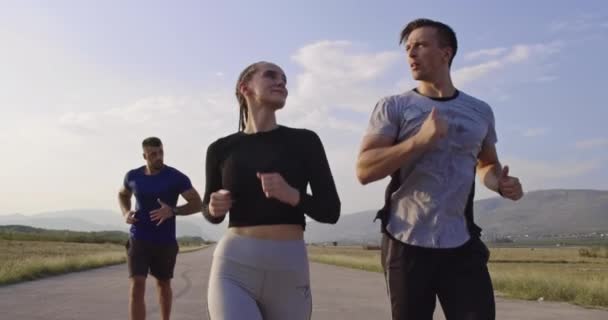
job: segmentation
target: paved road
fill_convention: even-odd
[[[60,320],[81,319],[90,320],[127,319],[128,282],[125,264],[65,275],[15,285],[0,287],[0,319],[23,320]],[[314,309],[312,318],[318,320],[350,319],[354,320],[383,319],[390,319],[383,278],[380,274],[347,269],[326,265],[311,263],[311,272]],[[207,278],[210,266],[212,248],[179,255],[174,282],[174,293],[175,297],[172,320],[197,320],[206,319],[206,296]],[[528,319],[532,320],[557,319],[608,319],[608,311],[591,310],[561,303],[544,303],[508,300],[497,298],[497,319]],[[150,278],[147,293],[148,319],[159,319],[154,282]],[[445,319],[439,310],[434,319]]]

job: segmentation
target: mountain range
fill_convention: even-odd
[[[485,199],[476,201],[474,206],[476,223],[481,226],[485,237],[537,237],[541,236],[604,233],[608,235],[608,191],[590,190],[559,190],[544,190],[528,192],[521,200],[516,202],[500,198]],[[0,225],[24,225],[48,229],[66,229],[78,231],[96,231],[113,230],[128,231],[128,226],[117,211],[87,209],[85,210],[69,210],[39,213],[32,215],[14,214],[0,215]],[[380,238],[379,221],[373,222],[376,210],[370,210],[342,215],[337,225],[330,225],[309,221],[306,227],[305,238],[308,243],[330,242],[353,243],[353,244],[378,243]],[[200,236],[206,240],[218,240],[227,228],[227,222],[217,225],[210,224],[199,213],[188,217],[178,217],[177,228],[177,236]]]

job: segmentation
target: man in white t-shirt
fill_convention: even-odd
[[[391,175],[392,179],[385,196],[385,207],[377,213],[382,222],[382,261],[391,302],[393,319],[432,319],[437,297],[448,319],[495,319],[495,306],[492,284],[487,267],[489,251],[479,238],[481,229],[474,224],[473,215],[474,181],[476,173],[486,187],[509,199],[518,200],[524,195],[518,178],[510,176],[508,167],[500,165],[495,146],[497,142],[493,112],[488,104],[456,89],[451,81],[450,67],[457,50],[457,41],[454,31],[443,23],[419,18],[409,23],[401,32],[401,41],[405,46],[413,78],[419,82],[417,88],[404,93],[383,98],[376,104],[363,140],[357,163],[357,177],[362,184],[371,183]]]

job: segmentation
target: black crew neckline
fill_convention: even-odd
[[[252,133],[245,133],[244,131],[240,131],[238,132],[240,135],[253,137],[256,136],[263,136],[272,134],[281,130],[284,128],[282,125],[277,125],[276,127],[270,130],[266,131],[260,131]]]
[[[419,92],[417,88],[412,89],[412,91],[413,91],[419,95],[430,99],[436,101],[449,101],[455,99],[459,96],[460,92],[458,89],[455,89],[455,91],[453,95],[449,97],[431,97],[424,95]]]

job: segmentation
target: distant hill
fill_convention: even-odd
[[[603,233],[608,237],[608,191],[584,190],[541,190],[527,193],[524,198],[516,202],[500,198],[493,198],[476,201],[474,206],[476,223],[483,228],[484,237],[489,238],[510,236],[519,237],[536,237],[552,235],[564,235]],[[379,230],[379,221],[372,223],[376,210],[360,212],[348,215],[342,215],[337,225],[325,225],[313,221],[308,224],[306,238],[308,242],[324,242],[337,241],[343,243],[379,243],[380,239]]]
[[[527,193],[524,198],[516,202],[499,198],[484,199],[475,202],[475,217],[477,224],[483,228],[484,236],[489,238],[509,236],[522,237],[526,236],[535,237],[553,235],[591,234],[595,232],[608,234],[608,191],[586,190],[541,190]],[[16,224],[51,229],[67,229],[80,231],[129,230],[119,213],[107,210],[69,210],[43,213],[30,216],[17,214],[11,215],[0,215],[0,225]],[[360,244],[365,243],[378,243],[380,238],[379,229],[379,221],[373,223],[376,209],[349,214],[343,214],[336,225],[321,224],[314,221],[308,221],[305,237],[307,242],[333,242]],[[178,217],[177,236],[200,236],[206,240],[218,240],[228,227],[226,221],[219,225],[211,225],[199,213],[188,217]]]
[[[595,232],[608,232],[608,191],[582,190],[545,190],[529,192],[519,201],[515,202],[499,198],[479,200],[475,203],[476,220],[486,234],[511,235],[528,235],[532,236],[566,234],[587,234]]]
[[[78,209],[76,210],[70,210],[46,212],[30,215],[17,214],[5,215],[0,215],[0,225],[23,225],[45,229],[83,231],[100,231],[117,230],[127,232],[130,226],[123,222],[123,218],[119,212],[108,210]],[[218,226],[209,224],[199,213],[191,216],[182,217],[178,217],[177,224],[177,236],[199,236],[205,239],[218,240],[227,226],[224,224]]]
[[[129,237],[128,232],[118,231],[93,231],[89,232],[65,230],[54,230],[18,225],[8,225],[4,226],[0,226],[0,239],[8,240],[37,241],[52,241],[65,242],[88,243],[113,243],[123,245]],[[205,241],[201,237],[195,236],[184,236],[176,238],[180,245],[193,245],[197,246],[202,245]]]
[[[0,226],[0,239],[11,240],[26,240],[49,241],[74,242],[83,243],[107,243],[124,244],[128,238],[128,234],[122,231],[94,231],[90,232],[63,230],[52,230],[20,225],[8,225],[4,226]]]
[[[120,225],[120,214],[107,210],[68,210],[64,211],[58,211],[41,213],[33,215],[28,215],[16,214],[4,216],[0,214],[0,224],[5,225],[11,224],[18,225],[26,225],[34,227],[50,229],[68,229],[78,231],[93,231],[116,230],[127,230],[127,225]]]
[[[305,233],[305,240],[309,243],[320,243],[337,241],[341,244],[376,244],[380,242],[380,221],[373,222],[377,211],[363,211],[350,214],[343,214],[336,225],[323,224],[315,221],[308,221]]]

